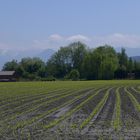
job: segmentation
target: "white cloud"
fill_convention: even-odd
[[[80,41],[89,42],[90,40],[90,38],[86,36],[82,35],[78,34],[80,35],[74,35],[67,38],[68,41]]]
[[[38,52],[48,48],[56,50],[59,49],[60,46],[64,46],[67,45],[72,42],[76,41],[80,41],[86,44],[91,47],[97,47],[101,45],[107,44],[111,45],[115,47],[123,47],[136,48],[140,48],[140,36],[138,35],[132,35],[117,33],[114,34],[101,36],[86,36],[81,34],[69,36],[64,36],[57,34],[53,34],[49,36],[45,39],[41,40],[37,39],[33,40],[31,44],[26,44],[26,47],[22,46],[24,45],[22,43],[20,47],[19,43],[18,45],[16,45],[5,43],[1,43],[0,41],[0,45],[1,55],[6,53],[6,51],[10,51],[8,50],[15,52],[25,51],[29,51],[32,53]]]
[[[0,43],[0,49],[7,49],[11,47],[5,43]]]
[[[33,43],[35,44],[39,44],[42,43],[38,40],[33,40]]]
[[[114,47],[119,47],[136,48],[140,48],[140,36],[138,35],[132,35],[117,33],[114,34],[101,36],[85,36],[80,34],[76,35],[68,36],[64,36],[57,34],[53,34],[49,36],[44,40],[34,40],[32,46],[29,48],[32,48],[37,51],[50,48],[51,49],[57,50],[61,46],[65,46],[72,42],[76,41],[80,41],[86,44],[90,47],[98,47],[98,46],[106,44],[111,45]]]
[[[48,39],[54,41],[62,41],[64,39],[61,35],[57,34],[54,34],[50,35]]]
[[[129,35],[125,34],[115,33],[115,34],[104,36],[93,36],[91,40],[92,40],[91,43],[92,41],[92,45],[98,47],[96,46],[107,44],[111,45],[115,47],[120,47],[124,46],[122,47],[135,48],[140,48],[140,36],[136,35]]]
[[[4,49],[0,49],[0,55],[6,55],[6,53],[9,52],[5,49],[4,51]]]
[[[34,40],[33,43],[32,48],[33,46],[36,50],[37,48],[40,49],[48,49],[48,48],[57,50],[57,48],[58,50],[60,46],[64,46],[67,45],[72,42],[77,41],[82,41],[84,43],[88,43],[90,40],[91,39],[87,37],[79,34],[80,35],[66,36],[62,36],[58,34],[53,34],[49,36],[44,40]]]

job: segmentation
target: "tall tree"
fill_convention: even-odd
[[[128,72],[130,72],[131,73],[134,69],[134,63],[131,57],[130,57],[128,61],[128,68],[127,66]]]
[[[77,69],[80,73],[81,76],[81,73],[82,65],[86,52],[86,45],[81,43],[82,42],[76,42],[74,43],[73,43],[65,47],[61,47],[51,58],[47,63],[47,71],[49,75],[52,75],[56,77],[61,78],[65,76],[67,74],[73,69]]]
[[[113,79],[114,77],[114,73],[118,66],[118,60],[116,52],[113,47],[112,47],[108,45],[103,45],[105,46],[101,46],[95,49],[93,53],[94,58],[95,68],[96,72],[95,72],[97,76],[97,79]]]
[[[93,53],[93,49],[90,50],[89,49],[87,54],[86,54],[82,64],[82,77],[88,79],[88,80],[97,79],[95,72],[95,68],[96,70],[95,66]]]
[[[18,68],[18,64],[17,60],[14,60],[10,61],[4,64],[3,69],[3,70],[8,71],[16,70]]]
[[[116,78],[122,79],[127,78],[127,74],[128,62],[128,57],[126,53],[124,48],[122,48],[120,53],[118,53],[119,64],[118,68],[116,72]]]
[[[114,73],[116,69],[118,66],[118,60],[117,55],[115,51],[111,46],[105,45],[103,46],[101,46],[92,51],[89,52],[86,56],[83,63],[83,70],[87,79],[110,79],[114,78]]]

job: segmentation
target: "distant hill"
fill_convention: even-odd
[[[54,50],[50,49],[45,49],[47,50],[43,50],[42,52],[31,51],[33,52],[28,51],[24,51],[18,52],[16,55],[15,52],[13,52],[9,51],[4,54],[1,53],[1,49],[0,52],[0,69],[2,69],[3,65],[7,62],[12,60],[13,59],[20,61],[22,58],[27,57],[37,57],[41,58],[44,62],[48,62],[47,61],[55,52]]]
[[[132,56],[132,59],[138,61],[136,62],[140,62],[140,56]]]
[[[129,57],[132,56],[136,57],[134,56],[140,56],[140,47],[138,48],[134,48],[122,47],[118,47],[114,49],[118,52],[122,51],[121,50],[121,48],[125,48],[126,52]]]

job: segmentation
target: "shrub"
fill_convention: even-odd
[[[79,71],[75,69],[71,70],[71,71],[69,75],[69,78],[73,80],[74,81],[78,80],[80,76]]]

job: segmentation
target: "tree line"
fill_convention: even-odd
[[[60,47],[60,48],[47,62],[43,62],[40,58],[22,58],[20,62],[16,61],[18,60],[13,60],[4,64],[3,69],[8,71],[11,70],[15,70],[18,75],[19,75],[20,79],[33,80],[49,80],[62,79],[69,80],[67,79],[76,80],[99,80],[103,79],[107,80],[112,79],[121,79],[132,78],[139,79],[140,77],[140,63],[135,61],[130,57],[128,57],[126,53],[124,48],[121,49],[121,52],[116,52],[114,48],[112,46],[106,45],[100,46],[94,49],[89,48],[87,45],[80,42],[75,42],[68,45],[69,46]]]

